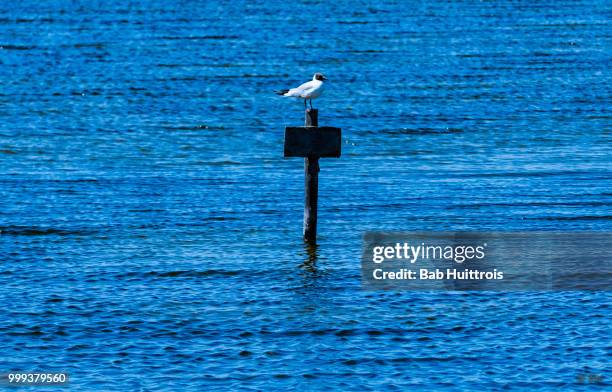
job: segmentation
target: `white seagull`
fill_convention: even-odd
[[[310,99],[310,106],[312,110],[312,100],[320,96],[324,90],[323,81],[328,79],[322,74],[320,73],[315,73],[312,80],[308,82],[304,83],[298,87],[290,89],[286,89],[275,91],[276,94],[288,97],[304,98],[304,106],[306,109],[306,101]]]

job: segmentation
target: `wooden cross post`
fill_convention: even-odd
[[[318,109],[305,109],[305,127],[285,127],[284,157],[304,157],[305,189],[305,197],[303,231],[304,240],[310,244],[316,244],[317,222],[318,186],[319,158],[331,157],[339,158],[341,154],[341,129],[334,127],[318,127]]]

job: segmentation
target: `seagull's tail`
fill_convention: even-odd
[[[274,94],[281,95],[285,95],[288,91],[289,93],[289,89],[281,89],[283,90],[279,90],[273,91],[276,93]]]

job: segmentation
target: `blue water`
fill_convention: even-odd
[[[612,230],[611,2],[605,1],[334,1],[184,2],[180,1],[112,2],[28,1],[0,2],[0,305],[0,370],[63,370],[70,373],[72,390],[315,390],[533,390],[590,389],[598,386],[581,382],[580,375],[597,374],[610,386],[610,294],[603,292],[483,293],[367,292],[360,288],[361,237],[365,231],[456,230]],[[302,103],[275,96],[271,91],[305,82],[318,70],[330,78],[327,90],[315,104],[320,110],[320,124],[343,128],[343,157],[321,160],[319,200],[319,246],[312,250],[302,244],[303,161],[283,158],[283,127],[303,124]]]

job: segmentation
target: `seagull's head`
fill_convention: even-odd
[[[319,73],[315,73],[313,77],[313,80],[317,80],[322,81],[327,80],[327,79],[323,74]]]

